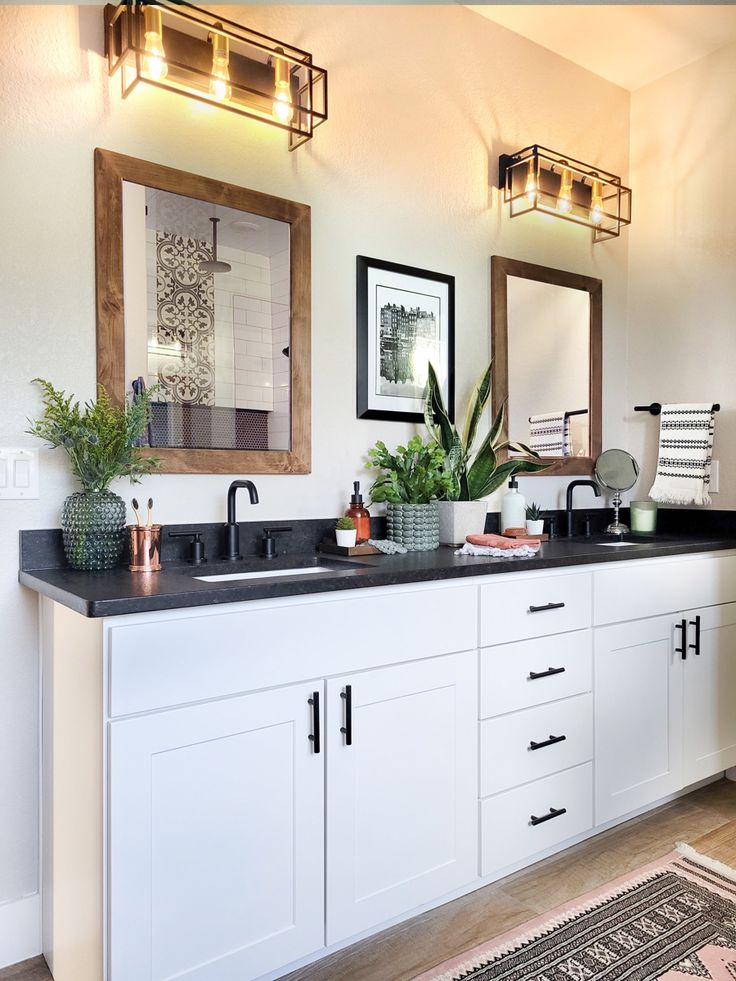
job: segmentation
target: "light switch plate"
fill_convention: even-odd
[[[39,499],[39,453],[37,449],[0,448],[0,500],[28,500]]]

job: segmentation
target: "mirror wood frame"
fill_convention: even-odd
[[[95,236],[97,347],[97,379],[116,403],[121,404],[126,395],[122,213],[123,181],[130,182],[229,207],[288,223],[290,227],[290,278],[291,450],[247,450],[153,447],[165,473],[252,473],[306,474],[311,472],[311,210],[309,206],[98,148],[95,152]]]
[[[589,429],[590,455],[583,457],[542,457],[543,462],[549,462],[549,468],[540,473],[522,476],[593,475],[595,461],[602,449],[602,281],[595,278],[494,255],[491,260],[491,332],[493,367],[492,408],[493,418],[509,398],[508,361],[508,294],[507,277],[512,276],[584,291],[589,294]],[[508,414],[505,413],[502,440],[508,439]],[[503,450],[503,460],[508,459],[508,453]]]

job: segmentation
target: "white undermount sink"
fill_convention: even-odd
[[[219,582],[279,577],[324,573],[334,571],[324,566],[309,566],[311,567],[293,568],[289,569],[285,568],[275,569],[264,571],[228,573],[218,575],[202,576],[195,576],[194,578],[200,581],[209,582]]]
[[[634,546],[640,543],[635,542],[620,541],[611,542],[595,543],[600,547],[621,547]]]

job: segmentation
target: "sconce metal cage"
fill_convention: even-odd
[[[326,70],[313,64],[312,54],[197,7],[183,0],[144,4],[137,1],[105,6],[104,12],[106,52],[110,76],[121,70],[123,98],[141,81],[266,123],[289,132],[289,150],[294,149],[311,139],[315,128],[328,119]]]
[[[499,157],[499,188],[503,189],[505,202],[509,204],[510,217],[537,211],[592,228],[594,243],[620,236],[621,227],[631,223],[631,189],[622,185],[620,177],[543,147],[534,144],[513,154],[504,154]]]

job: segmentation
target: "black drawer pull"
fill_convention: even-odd
[[[553,745],[566,740],[566,735],[556,736],[550,734],[549,738],[547,740],[540,742],[531,741],[528,748],[533,751],[549,746]]]
[[[567,812],[567,808],[554,809],[556,808],[550,808],[550,812],[540,817],[532,815],[530,817],[530,825],[535,826],[563,815]]]
[[[694,644],[689,644],[688,648],[693,650],[696,656],[699,656],[701,652],[700,647],[701,621],[700,615],[697,615],[693,621],[689,621],[690,625],[695,628],[695,640]]]
[[[343,692],[339,694],[344,703],[344,718],[345,724],[340,727],[340,732],[345,736],[345,745],[348,746],[352,745],[352,686],[348,684]]]
[[[319,691],[314,691],[312,697],[308,699],[308,703],[313,709],[313,733],[310,733],[308,737],[312,744],[314,754],[319,754],[321,749],[320,711]]]
[[[530,671],[528,678],[528,680],[535,680],[566,672],[566,667],[560,667],[556,668],[550,667],[546,671],[538,672]]]
[[[674,649],[675,654],[680,654],[684,661],[687,657],[686,640],[687,628],[687,621],[683,618],[680,622],[675,624],[675,630],[681,630],[680,642],[680,646]]]
[[[544,605],[538,606],[530,605],[528,609],[529,613],[534,613],[558,609],[565,608],[565,602],[559,602],[557,603],[549,603]]]

